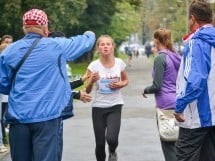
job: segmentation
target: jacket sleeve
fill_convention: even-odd
[[[93,47],[95,42],[95,34],[93,32],[89,31],[88,31],[83,34],[84,35],[79,35],[68,38],[61,38],[60,43],[62,47],[64,50],[65,57],[67,61],[73,61],[77,59],[79,57],[85,53],[90,51]]]
[[[162,86],[163,81],[163,77],[166,63],[166,58],[164,54],[157,56],[154,61],[154,76],[152,85],[145,88],[144,91],[145,94],[155,93],[159,92]]]
[[[179,113],[183,112],[187,105],[197,99],[201,94],[207,84],[207,81],[210,70],[209,60],[208,59],[210,51],[211,53],[211,48],[209,44],[195,40],[191,44],[188,53],[184,59],[184,66],[183,75],[186,82],[184,92],[179,94],[176,101],[176,107],[175,112]]]
[[[72,81],[71,83],[70,81],[70,85],[71,89],[75,89],[75,88],[79,87],[84,84],[81,78],[80,79]]]
[[[72,92],[73,96],[73,99],[80,99],[80,91],[74,91]]]

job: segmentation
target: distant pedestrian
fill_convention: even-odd
[[[167,29],[159,29],[154,32],[154,41],[155,49],[156,47],[158,53],[156,55],[154,60],[153,73],[152,72],[153,77],[153,81],[152,85],[148,86],[144,90],[143,96],[146,97],[146,94],[154,93],[156,102],[156,108],[158,108],[172,116],[174,119],[174,114],[173,116],[175,106],[176,98],[176,80],[179,67],[181,58],[179,54],[173,49],[173,44],[171,38],[171,31]],[[176,157],[175,146],[176,140],[169,141],[165,140],[164,140],[160,136],[161,144],[162,148],[165,159],[165,161],[177,161]]]
[[[71,90],[66,71],[66,65],[67,61],[72,61],[92,49],[95,41],[95,34],[90,31],[85,32],[84,34],[67,38],[52,38],[48,37],[48,19],[46,14],[44,11],[37,9],[31,9],[24,14],[23,19],[23,28],[25,35],[23,38],[13,43],[4,50],[0,56],[0,93],[9,94],[9,102],[8,111],[6,112],[5,121],[10,124],[9,136],[11,155],[12,161],[61,161],[62,153],[62,146],[60,143],[62,140],[62,118],[71,115],[71,111],[67,111],[67,106],[71,99]],[[30,53],[16,73],[17,65],[23,58],[28,51]]]
[[[192,34],[187,36],[187,41],[184,50],[177,81],[177,96],[175,112],[175,117],[179,126],[179,137],[177,143],[177,161],[215,161],[215,90],[214,86],[215,78],[215,29],[212,23],[212,10],[208,2],[195,0],[190,3],[189,10],[189,27]]]
[[[96,85],[96,90],[92,105],[92,115],[94,131],[95,136],[96,146],[95,152],[97,161],[105,161],[106,157],[105,146],[107,140],[109,154],[108,161],[117,161],[117,154],[116,149],[118,146],[118,140],[121,122],[121,112],[124,102],[121,94],[120,89],[128,85],[128,80],[127,75],[125,70],[126,64],[119,58],[114,58],[114,52],[115,46],[114,41],[109,35],[103,35],[98,38],[96,45],[96,48],[99,55],[99,59],[92,62],[88,67],[87,72],[90,76],[89,80],[86,86],[86,92],[91,92],[94,82]]]
[[[150,43],[151,42],[146,42],[145,47],[145,53],[148,59],[149,57],[150,56],[152,51],[151,52],[152,47]]]
[[[130,45],[127,45],[125,48],[125,52],[127,56],[127,64],[130,68],[131,65],[132,57],[133,54],[132,49]]]

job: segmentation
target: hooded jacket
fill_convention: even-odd
[[[178,113],[183,113],[185,118],[185,122],[176,123],[181,127],[192,129],[195,128],[215,126],[215,84],[214,86],[215,79],[215,28],[211,25],[205,25],[195,32],[192,37],[186,45],[183,52],[183,55],[178,75],[177,82],[177,96],[175,112]]]
[[[173,52],[169,50],[161,50],[155,58],[154,63],[152,75],[153,77],[153,83],[151,86],[147,87],[144,89],[144,93],[154,93],[155,95],[156,105],[158,108],[165,109],[174,109],[175,105],[176,97],[176,80],[180,64],[181,56],[177,53]]]

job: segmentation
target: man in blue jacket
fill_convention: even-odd
[[[0,56],[0,92],[9,95],[9,107],[5,117],[5,121],[10,124],[10,129],[9,134],[11,154],[12,161],[61,161],[62,149],[61,143],[62,139],[61,135],[62,131],[62,115],[65,114],[65,109],[71,97],[71,90],[66,71],[66,62],[74,60],[83,54],[91,50],[95,41],[95,34],[90,31],[85,32],[84,34],[68,38],[52,38],[48,37],[48,19],[46,14],[44,11],[37,9],[33,9],[26,12],[23,17],[23,28],[25,35],[25,37],[11,44]],[[40,39],[38,43],[33,49],[18,71],[14,78],[11,78],[18,64],[36,39]]]
[[[177,122],[180,127],[179,134],[179,138],[177,144],[177,155],[178,161],[215,161],[215,84],[214,86],[215,78],[215,29],[212,25],[212,10],[207,2],[199,1],[194,1],[190,3],[189,12],[189,24],[191,33],[189,38],[185,47],[178,75],[177,86],[177,96],[175,114]]]

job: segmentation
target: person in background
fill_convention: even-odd
[[[46,14],[43,10],[37,9],[30,9],[23,16],[23,28],[25,35],[23,38],[13,43],[4,50],[0,56],[0,93],[9,94],[9,103],[8,110],[5,117],[5,122],[10,124],[9,137],[12,161],[61,161],[62,155],[62,144],[59,143],[63,140],[62,118],[71,114],[72,111],[67,111],[68,104],[72,104],[71,99],[71,90],[68,78],[66,72],[66,63],[69,61],[73,61],[85,53],[91,50],[95,42],[95,34],[91,31],[87,31],[83,34],[66,38],[52,38],[48,37],[48,19]],[[20,68],[15,77],[11,79],[14,69],[28,50],[35,42],[38,42]]]
[[[145,47],[145,53],[148,59],[149,57],[150,56],[152,51],[151,52],[152,47],[150,43],[151,42],[146,42]]]
[[[177,96],[175,112],[175,116],[179,129],[179,136],[176,147],[177,161],[215,161],[215,90],[214,85],[215,79],[214,75],[215,69],[215,29],[212,23],[213,16],[211,7],[207,2],[194,0],[190,3],[189,10],[189,22],[190,34],[186,37],[187,42],[186,42],[179,71],[177,82]]]
[[[154,44],[157,51],[158,52],[156,56],[155,55],[152,77],[153,75],[153,81],[152,85],[149,86],[144,89],[144,91],[143,95],[146,99],[146,94],[150,94],[154,93],[156,102],[156,107],[168,112],[169,113],[174,117],[173,115],[175,106],[176,98],[176,80],[179,67],[181,58],[179,54],[173,49],[173,44],[171,38],[171,31],[167,29],[159,29],[154,32]],[[174,141],[166,141],[161,139],[163,138],[160,138],[165,161],[177,161],[176,157],[175,146],[176,140]]]
[[[94,82],[96,85],[96,89],[95,96],[92,103],[92,116],[96,145],[95,152],[97,161],[105,161],[106,157],[105,146],[107,141],[109,153],[108,161],[117,161],[117,154],[116,149],[118,145],[118,140],[120,128],[121,120],[121,112],[124,102],[121,94],[120,89],[128,85],[128,80],[127,75],[125,70],[126,64],[119,58],[115,58],[114,53],[115,46],[114,41],[109,35],[101,35],[97,40],[96,44],[96,48],[100,58],[90,63],[88,67],[87,72],[90,76],[86,86],[86,92],[89,94],[92,90]]]
[[[6,111],[7,111],[8,105],[8,95],[2,95],[1,113],[1,129],[3,140],[3,144],[7,146],[8,146],[9,143],[8,142],[7,138],[6,131],[8,131],[8,127],[7,124],[4,124],[3,119],[4,116]],[[11,35],[3,35],[0,41],[0,53],[9,45],[13,42],[13,36]]]
[[[3,35],[0,40],[0,46],[4,44],[6,44],[6,46],[12,43],[13,41],[13,36],[9,35]],[[1,52],[5,47],[2,47],[4,48],[0,48]]]
[[[4,146],[3,142],[2,129],[1,131],[2,127],[1,129],[2,125],[0,123],[0,153],[3,153],[8,151],[7,147],[5,146]],[[0,95],[0,113],[2,109],[1,107],[3,105],[1,103],[2,99],[2,95]],[[2,118],[0,115],[0,120],[2,120]]]
[[[129,44],[125,46],[125,52],[127,56],[127,65],[130,67],[131,66],[132,56],[133,55],[131,46]]]

